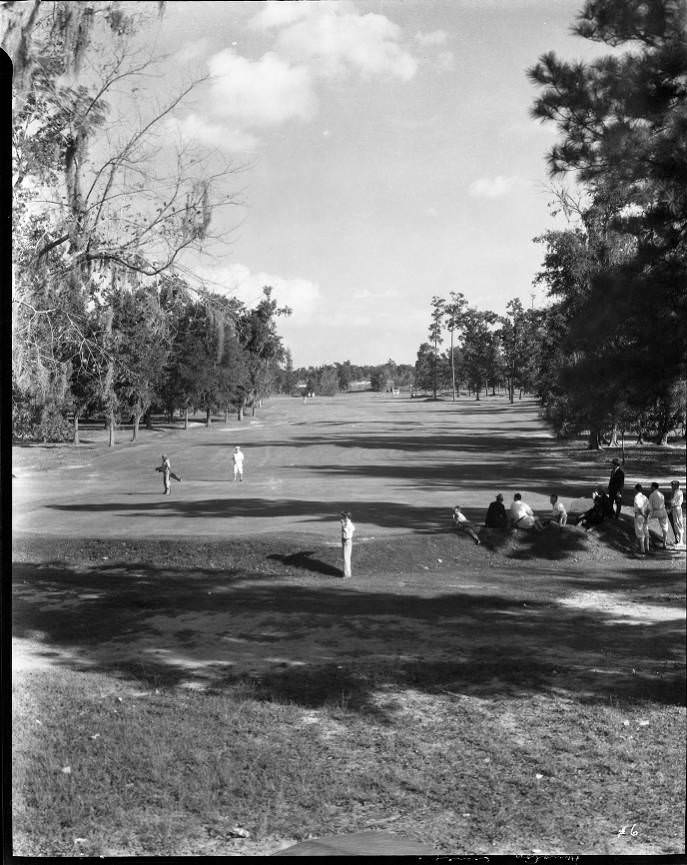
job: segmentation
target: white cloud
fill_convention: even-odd
[[[236,297],[249,306],[253,306],[260,301],[263,287],[270,286],[274,289],[273,296],[280,306],[289,306],[293,312],[292,318],[295,324],[301,325],[309,323],[320,308],[322,300],[319,286],[310,280],[299,277],[284,277],[264,272],[253,272],[245,265],[237,263],[226,266],[213,268],[197,268],[193,271],[199,275],[207,285],[208,289],[219,294]]]
[[[474,181],[468,186],[468,192],[471,197],[478,198],[498,198],[506,195],[523,182],[518,176],[503,176],[499,175],[493,178],[481,178]]]
[[[224,124],[208,121],[193,113],[188,115],[182,120],[173,119],[169,121],[168,128],[179,133],[183,139],[195,141],[230,152],[243,152],[255,150],[259,141],[250,133],[240,128],[231,128]]]
[[[450,71],[454,69],[455,65],[455,57],[452,51],[441,51],[437,57],[437,61],[440,68],[446,71]]]
[[[315,111],[316,102],[309,70],[301,65],[291,65],[273,53],[268,53],[255,62],[234,53],[231,49],[225,49],[209,58],[208,65],[212,79],[210,97],[210,108],[214,116],[235,119],[250,127],[276,125],[294,117],[309,119]]]
[[[422,46],[441,46],[447,43],[448,35],[445,30],[439,30],[428,32],[423,32],[421,31],[415,34],[416,41]]]
[[[269,4],[253,20],[253,26],[260,29],[278,29],[274,49],[281,55],[299,63],[308,63],[320,74],[328,76],[341,75],[348,71],[355,71],[365,76],[390,75],[407,81],[415,75],[418,61],[401,45],[401,29],[385,16],[376,13],[360,14],[353,4],[329,1]]]

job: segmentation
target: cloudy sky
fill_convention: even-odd
[[[508,299],[517,296],[529,305],[543,250],[531,239],[552,226],[544,155],[556,137],[555,130],[532,121],[527,114],[536,92],[524,73],[548,49],[568,59],[593,57],[600,49],[570,34],[570,26],[583,0],[326,0],[297,2],[170,2],[158,30],[157,47],[171,53],[172,68],[210,74],[211,79],[174,118],[178,134],[212,145],[245,168],[238,181],[244,206],[227,217],[234,226],[231,245],[210,263],[187,262],[213,281],[213,289],[233,292],[249,303],[259,299],[261,285],[273,285],[277,299],[293,308],[293,315],[280,328],[297,366],[342,361],[379,364],[388,358],[413,364],[419,344],[426,339],[431,296],[461,290],[473,306],[503,311]]]

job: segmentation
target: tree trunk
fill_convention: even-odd
[[[521,400],[523,395],[523,392],[521,388],[519,391],[519,400]]]
[[[451,333],[450,351],[451,365],[452,387],[452,398],[454,402],[456,399],[456,388],[455,371],[454,348],[454,332],[451,328],[450,335]]]
[[[152,430],[153,426],[152,425],[152,415],[150,411],[151,410],[148,410],[145,415],[144,419],[146,426],[147,430]]]
[[[189,427],[189,411],[188,407],[185,408],[184,417],[184,429],[187,431]]]
[[[664,430],[659,433],[657,440],[657,444],[660,446],[666,446],[668,443],[668,438],[669,430]]]
[[[513,384],[509,382],[508,388],[508,392],[509,400],[510,404],[514,404],[514,391],[515,389]]]
[[[256,404],[254,400],[251,405],[251,416],[254,417],[255,415],[256,408]]]
[[[225,425],[228,423],[229,413],[228,408],[229,407],[225,406],[224,413],[224,423]]]
[[[244,409],[245,407],[243,402],[241,402],[238,407],[238,421],[243,421],[244,413]]]
[[[210,427],[212,422],[211,417],[211,409],[207,407],[206,412],[206,425],[208,428]]]
[[[134,414],[133,421],[132,437],[132,441],[136,441],[140,422],[141,414],[137,412]]]
[[[601,437],[599,429],[590,430],[588,441],[588,450],[602,450],[601,441]]]
[[[108,422],[109,436],[108,447],[113,447],[115,443],[114,431],[115,427],[115,420],[114,413],[111,409],[108,416]]]
[[[624,440],[624,430],[625,429],[621,430],[621,452],[622,464],[624,465],[625,461]]]
[[[74,427],[73,444],[77,446],[80,444],[79,435],[79,416],[75,412],[74,419]]]

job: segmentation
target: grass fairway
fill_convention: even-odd
[[[629,494],[621,519],[587,534],[574,528],[504,536],[483,533],[481,547],[449,530],[448,510],[458,502],[478,524],[497,490],[510,500],[515,490],[544,514],[551,490],[578,510],[608,474],[609,456],[553,440],[530,402],[423,402],[378,394],[269,402],[256,420],[177,432],[162,426],[108,452],[102,431],[85,432],[83,446],[14,449],[13,674],[13,830],[16,855],[265,855],[312,836],[379,828],[431,843],[439,853],[569,853],[646,854],[684,852],[685,614],[685,553],[634,558]],[[627,451],[626,483],[684,479],[684,449],[643,447]],[[350,508],[357,527],[352,580],[342,581],[336,513]],[[183,480],[164,498],[155,466],[164,451]],[[230,452],[238,442],[246,453],[245,483],[230,482]]]

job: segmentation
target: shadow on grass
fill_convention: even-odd
[[[313,551],[303,551],[287,555],[281,554],[271,554],[267,556],[267,559],[280,562],[284,565],[331,576],[341,576],[342,570],[313,557]]]
[[[285,584],[279,577],[254,570],[158,567],[144,561],[73,568],[62,563],[14,565],[13,633],[17,637],[40,639],[53,661],[71,668],[136,679],[148,687],[171,687],[191,681],[211,690],[248,687],[259,699],[294,702],[307,707],[331,705],[380,717],[389,712],[378,695],[409,687],[428,693],[447,692],[490,699],[565,692],[583,702],[648,701],[670,705],[684,704],[684,618],[678,606],[654,618],[636,619],[630,609],[608,610],[568,605],[552,588],[563,594],[570,580],[552,569],[529,578],[530,591],[524,600],[520,581],[510,583],[506,573],[498,587],[472,593],[423,584],[410,589],[371,591],[361,582],[344,586]],[[626,589],[647,583],[647,572],[626,570],[621,576],[622,592],[609,574],[577,582],[577,588],[600,586],[622,598]],[[334,569],[312,551],[263,558],[275,568],[277,561],[333,575]],[[656,594],[681,582],[673,571],[651,571],[650,578]],[[543,600],[533,601],[531,589],[538,578]]]

